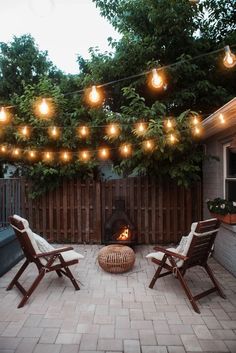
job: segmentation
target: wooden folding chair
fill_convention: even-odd
[[[45,275],[50,272],[55,271],[59,277],[66,276],[70,279],[76,290],[80,289],[78,284],[70,270],[69,266],[77,264],[83,256],[73,250],[71,246],[56,249],[46,252],[41,252],[38,247],[33,235],[34,234],[28,226],[28,221],[18,216],[10,216],[9,221],[15,232],[26,258],[25,262],[23,264],[7,288],[7,290],[11,290],[14,285],[18,288],[23,295],[23,297],[18,306],[18,308],[23,307],[38,285]],[[38,274],[29,289],[27,290],[20,284],[19,279],[27,267],[30,263],[34,263],[38,270]]]
[[[167,249],[157,246],[153,249],[158,253],[152,253],[146,256],[151,258],[154,263],[158,265],[156,272],[150,283],[149,288],[152,289],[157,279],[173,273],[178,278],[195,312],[200,313],[200,311],[196,303],[196,301],[205,296],[216,291],[222,298],[226,298],[211,270],[207,262],[212,249],[213,244],[219,228],[220,222],[216,219],[207,220],[198,222],[194,231],[189,234],[189,246],[185,254],[176,252],[176,249]],[[212,288],[193,296],[184,278],[186,271],[190,268],[195,266],[200,266],[204,268],[209,276],[214,285]],[[161,273],[162,269],[166,269],[168,272]]]

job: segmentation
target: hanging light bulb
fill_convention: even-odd
[[[104,147],[100,149],[99,150],[98,152],[99,158],[103,159],[107,159],[109,156],[109,152],[107,148],[105,147]]]
[[[81,137],[85,137],[88,136],[89,132],[89,130],[87,126],[81,126],[79,129],[79,134]]]
[[[158,72],[157,69],[152,69],[152,76],[151,83],[154,88],[160,88],[163,86],[163,82],[164,83],[162,78]]]
[[[61,156],[61,157],[64,162],[68,162],[71,158],[71,154],[69,152],[65,151],[64,151]]]
[[[86,151],[81,151],[80,155],[80,159],[82,159],[84,161],[88,161],[90,157],[89,151],[88,151],[84,150]]]
[[[136,128],[136,132],[138,135],[142,135],[146,132],[147,128],[146,123],[144,122],[139,122],[141,123],[137,123]]]
[[[29,130],[27,126],[23,126],[25,127],[22,127],[21,132],[21,134],[25,137],[27,137],[29,133]]]
[[[229,46],[227,46],[223,49],[225,49],[225,56],[223,60],[223,65],[224,63],[225,67],[230,68],[234,67],[234,66],[236,63],[236,58],[235,56],[231,51]]]
[[[200,128],[197,126],[195,126],[194,129],[194,133],[195,135],[199,135],[200,133]]]
[[[3,123],[7,121],[7,113],[4,107],[1,107],[0,114],[0,122],[4,122]]]
[[[5,153],[7,150],[5,146],[4,145],[2,146],[1,147],[0,149],[2,153]]]
[[[199,118],[196,116],[194,116],[192,120],[193,125],[195,125],[195,126],[199,124]]]
[[[125,144],[121,146],[121,152],[124,157],[128,157],[131,153],[131,146],[129,144]]]
[[[147,140],[143,142],[143,146],[144,150],[148,151],[152,151],[154,148],[154,141],[152,140]]]
[[[225,124],[225,119],[223,114],[221,114],[223,113],[219,114],[219,120],[221,124]]]
[[[35,159],[36,155],[35,151],[32,151],[32,150],[28,152],[30,159]]]
[[[119,126],[116,124],[110,124],[109,126],[108,124],[107,131],[107,135],[109,135],[111,137],[117,137],[119,134]]]
[[[166,122],[166,126],[169,130],[170,129],[173,127],[173,123],[171,119],[168,118]]]
[[[44,116],[48,115],[49,111],[49,106],[46,99],[44,97],[39,105],[39,110],[40,114],[42,114]]]
[[[44,158],[47,162],[48,161],[52,160],[52,153],[48,151],[47,150],[44,154]]]
[[[170,134],[169,139],[170,143],[173,144],[177,141],[177,139],[175,135],[174,134]]]
[[[12,151],[13,155],[13,156],[18,157],[20,154],[20,150],[17,148],[13,149],[13,153]]]
[[[59,134],[58,128],[55,126],[54,126],[50,128],[49,132],[52,138],[57,138]]]
[[[98,104],[101,100],[101,96],[97,89],[98,88],[94,85],[93,85],[88,96],[89,100],[90,103],[93,104]]]

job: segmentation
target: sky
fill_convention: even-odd
[[[108,45],[107,37],[111,37],[115,39],[119,38],[118,34],[106,20],[100,16],[99,11],[91,0],[0,0],[0,42],[10,42],[14,35],[17,36],[30,33],[35,40],[40,50],[47,50],[49,58],[57,67],[66,73],[76,74],[79,70],[76,60],[78,54],[87,59],[89,56],[88,48],[93,47],[98,47],[100,52],[113,51]]]

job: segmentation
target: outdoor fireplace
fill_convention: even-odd
[[[104,231],[104,237],[103,242],[106,244],[117,244],[131,245],[136,243],[135,225],[134,225],[125,211],[125,200],[119,199],[115,201],[115,209],[112,214],[110,218],[105,222]]]

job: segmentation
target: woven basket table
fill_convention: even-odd
[[[121,273],[129,271],[133,266],[135,261],[135,256],[134,252],[130,247],[118,244],[114,245],[109,245],[102,248],[99,252],[98,256],[98,260],[99,264],[102,268],[104,270],[111,273]]]

